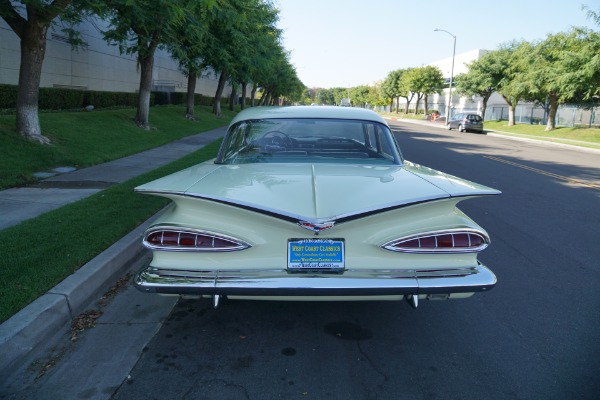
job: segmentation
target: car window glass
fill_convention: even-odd
[[[263,162],[343,162],[392,165],[401,163],[401,157],[387,125],[371,121],[323,119],[266,119],[243,121],[231,127],[222,145],[216,162],[232,164]]]

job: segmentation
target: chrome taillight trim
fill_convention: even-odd
[[[217,233],[205,230],[190,228],[173,225],[156,225],[144,231],[143,244],[146,248],[153,250],[167,251],[184,252],[227,252],[243,250],[251,247],[250,244],[240,239],[227,235]],[[196,235],[195,241],[198,242],[198,235],[213,238],[213,245],[215,239],[233,242],[236,246],[219,247],[203,248],[179,245],[182,233]],[[147,240],[150,235],[160,231],[164,232],[173,232],[178,234],[177,245],[167,245],[161,244],[159,245],[151,243]]]
[[[388,242],[381,246],[385,249],[396,252],[432,254],[474,253],[483,251],[490,243],[490,238],[484,231],[466,228],[457,228],[455,229],[450,229],[425,232],[395,239]],[[454,243],[454,235],[458,235],[460,234],[475,235],[483,239],[483,244],[473,247],[447,247],[425,248],[402,247],[398,245],[403,242],[408,242],[413,240],[434,237],[437,245],[437,236],[452,235],[453,245]]]

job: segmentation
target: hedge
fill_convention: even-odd
[[[92,105],[96,108],[123,107],[136,107],[138,100],[138,94],[129,92],[119,92],[97,91],[81,90],[61,88],[40,88],[39,99],[39,109],[44,110],[66,110],[79,109]],[[171,104],[178,105],[185,104],[186,100],[186,93],[182,92],[160,92],[152,91],[150,105],[164,105]],[[7,109],[11,110],[16,108],[17,86],[13,85],[0,84],[0,109]],[[195,94],[195,105],[211,106],[213,103],[213,98],[205,95]],[[228,105],[228,97],[224,96],[220,102],[224,105]],[[249,105],[249,98],[247,102]]]

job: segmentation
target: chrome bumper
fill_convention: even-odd
[[[289,273],[284,270],[197,271],[162,269],[147,266],[137,273],[134,279],[135,288],[145,292],[169,294],[227,296],[363,296],[436,294],[467,293],[490,290],[498,282],[493,272],[480,263],[477,267],[453,269],[395,271],[397,270],[347,270],[342,274],[306,273]]]

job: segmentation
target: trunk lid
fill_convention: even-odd
[[[158,194],[189,196],[217,201],[310,222],[329,221],[351,216],[423,202],[453,197],[499,194],[496,190],[424,167],[410,163],[400,166],[383,166],[336,164],[260,164],[220,165],[204,163],[138,187],[136,191]]]

